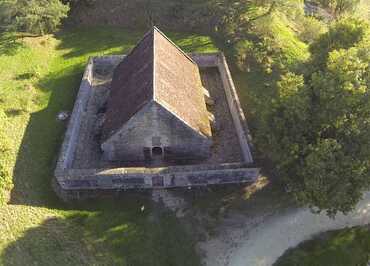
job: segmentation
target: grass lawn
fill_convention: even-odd
[[[58,152],[65,129],[65,124],[56,120],[57,113],[62,110],[71,110],[88,56],[109,54],[121,54],[126,52],[138,42],[144,32],[129,32],[121,29],[106,28],[64,30],[54,35],[18,38],[4,34],[0,37],[0,200],[3,204],[0,209],[0,265],[143,265],[159,266],[174,265],[178,266],[187,265],[195,266],[201,263],[194,247],[195,240],[179,221],[170,213],[153,211],[147,196],[142,194],[127,194],[118,199],[103,199],[71,205],[65,205],[56,198],[50,184]],[[198,197],[196,193],[187,195],[193,199],[192,206],[215,217],[222,215],[222,210],[231,208],[250,213],[261,208],[277,208],[286,201],[286,196],[278,187],[261,185],[262,189],[249,188],[245,190],[240,188],[214,189]],[[246,73],[232,69],[234,79],[240,94],[241,101],[245,109],[252,132],[258,127],[259,115],[264,108],[268,108],[271,100],[276,94],[274,84],[278,75],[268,75],[256,66]],[[217,50],[209,37],[190,34],[168,33],[169,37],[186,51],[211,52]],[[141,206],[145,206],[145,212],[140,211]],[[222,49],[228,51],[227,46]]]
[[[367,266],[370,260],[370,226],[365,227],[357,227],[327,232],[322,234],[311,240],[304,242],[297,247],[286,252],[274,265],[279,266],[359,266]]]
[[[0,35],[0,189],[2,204],[0,210],[0,265],[159,265],[200,265],[199,257],[194,248],[194,240],[173,215],[166,212],[153,211],[145,195],[128,194],[117,200],[104,199],[70,205],[63,204],[55,196],[50,185],[58,150],[60,146],[65,128],[65,123],[56,121],[56,114],[62,110],[71,110],[88,56],[108,54],[121,54],[128,51],[140,39],[144,32],[130,32],[115,28],[95,28],[62,31],[54,35],[18,38],[5,34]],[[186,51],[216,51],[209,37],[195,35],[173,33],[168,36]],[[145,211],[140,211],[141,206],[145,206]]]

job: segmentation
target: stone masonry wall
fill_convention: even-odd
[[[76,142],[78,141],[80,127],[81,121],[91,93],[92,79],[93,64],[93,60],[94,59],[90,58],[84,73],[78,94],[75,103],[72,114],[69,121],[63,144],[62,145],[59,158],[57,163],[56,172],[63,171],[71,167],[76,146]]]
[[[145,161],[143,148],[162,147],[164,150],[164,156],[169,157],[172,153],[175,158],[180,159],[195,158],[207,158],[210,152],[211,141],[206,138],[198,135],[192,129],[185,125],[174,115],[158,104],[152,101],[127,122],[118,132],[102,145],[106,158],[111,160],[128,161]]]
[[[200,186],[216,184],[225,184],[234,183],[253,182],[259,174],[259,168],[246,168],[242,165],[235,165],[232,164],[220,167],[216,166],[202,167],[198,169],[195,165],[180,171],[156,168],[150,170],[144,169],[136,169],[136,171],[130,171],[126,168],[120,168],[104,170],[98,170],[94,169],[88,170],[70,170],[66,172],[62,181],[59,181],[60,186],[65,189],[131,189],[166,188],[177,187]]]
[[[218,58],[218,67],[220,72],[224,87],[230,110],[239,140],[245,162],[248,163],[253,163],[253,160],[249,144],[251,139],[247,125],[244,113],[241,106],[235,86],[231,77],[231,74],[227,64],[225,56],[221,53]]]

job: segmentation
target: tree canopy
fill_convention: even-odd
[[[55,31],[60,24],[62,19],[66,17],[69,10],[69,6],[64,4],[58,0],[0,0],[0,22],[8,29],[25,32],[36,34],[43,34]]]
[[[323,7],[329,11],[334,17],[338,17],[346,13],[355,11],[357,6],[360,2],[360,0],[319,0],[315,2],[317,2]]]
[[[363,191],[369,188],[370,184],[370,130],[370,64],[369,25],[362,21],[356,21],[347,19],[339,21],[329,29],[329,33],[324,35],[311,46],[322,49],[312,49],[313,57],[313,71],[300,75],[293,73],[288,73],[282,76],[278,84],[278,98],[274,100],[272,110],[265,115],[263,126],[259,135],[265,150],[276,164],[278,173],[282,176],[287,187],[301,203],[306,204],[319,210],[326,210],[330,216],[339,211],[346,213],[351,210],[361,197]],[[336,36],[334,43],[328,43],[328,38]]]

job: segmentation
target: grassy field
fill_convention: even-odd
[[[84,68],[89,56],[108,54],[121,54],[128,51],[140,39],[144,32],[130,32],[116,28],[71,29],[42,37],[19,37],[3,34],[0,38],[0,200],[3,204],[0,210],[0,265],[151,265],[156,266],[177,265],[200,265],[200,259],[195,250],[195,240],[189,231],[198,232],[195,228],[185,228],[171,213],[154,211],[146,194],[127,194],[114,200],[108,199],[69,205],[61,203],[56,197],[50,184],[57,155],[66,125],[56,120],[56,114],[62,110],[71,110]],[[277,208],[289,199],[278,187],[267,185],[262,180],[261,184],[247,188],[210,189],[205,194],[201,191],[186,195],[194,208],[217,219],[223,215],[225,209],[237,209],[251,214],[262,206]],[[267,74],[256,65],[249,73],[240,72],[230,64],[252,132],[257,128],[260,111],[268,107],[271,100],[275,95],[275,82],[278,77],[277,73]],[[210,37],[188,34],[168,33],[169,37],[186,51],[211,52],[217,50]],[[206,221],[205,228],[212,230],[213,225]],[[139,211],[145,205],[145,211]]]
[[[274,265],[279,266],[354,266],[367,265],[370,259],[370,227],[355,227],[324,233],[316,237],[315,239],[307,241],[295,248],[286,252]]]
[[[69,205],[61,203],[54,194],[50,185],[57,154],[65,128],[65,124],[56,120],[56,114],[62,110],[71,110],[84,67],[89,56],[108,54],[120,54],[128,51],[142,36],[144,32],[128,32],[120,29],[108,28],[94,28],[94,30],[82,29],[65,31],[42,37],[17,37],[5,34],[0,35],[0,188],[2,205],[0,209],[0,265],[185,265],[199,265],[199,257],[194,248],[194,240],[173,215],[163,211],[154,211],[146,195],[126,195],[114,200],[108,199]],[[216,51],[209,37],[186,34],[168,34],[172,39],[186,51]],[[145,210],[141,212],[141,206],[145,206]]]

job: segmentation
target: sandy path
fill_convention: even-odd
[[[310,238],[319,232],[351,226],[366,224],[370,223],[370,192],[368,192],[353,212],[347,215],[337,215],[335,220],[329,218],[324,214],[315,215],[306,209],[290,209],[280,212],[268,213],[259,217],[250,217],[233,214],[230,218],[226,220],[220,233],[217,237],[200,244],[200,248],[205,251],[205,265],[210,266],[263,266],[272,265],[283,252],[289,248],[295,246],[302,241]]]

